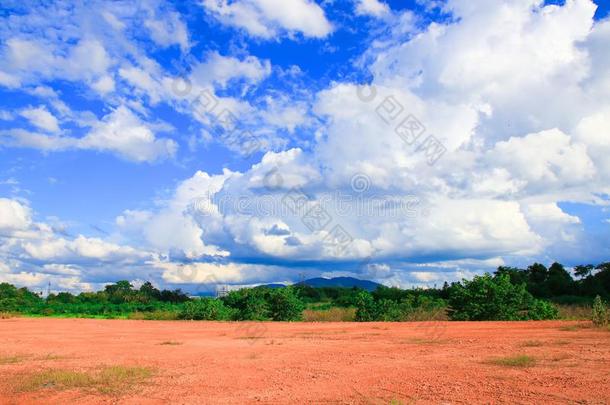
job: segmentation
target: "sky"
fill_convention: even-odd
[[[85,292],[125,278],[137,285],[148,279],[158,286],[202,293],[221,285],[236,287],[278,282],[291,283],[306,277],[350,276],[402,287],[429,287],[495,270],[498,266],[526,266],[532,263],[596,264],[610,259],[610,3],[600,0],[395,0],[244,0],[71,2],[3,0],[0,7],[0,281],[39,290]]]

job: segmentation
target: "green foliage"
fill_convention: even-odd
[[[304,304],[298,297],[292,287],[287,287],[285,288],[279,288],[268,290],[267,300],[269,307],[269,313],[272,320],[277,321],[297,321],[302,319],[302,313],[304,309]]]
[[[0,283],[0,311],[13,312],[31,311],[43,306],[43,300],[37,295],[31,292],[26,288],[22,288],[18,289],[13,285],[6,283]]]
[[[606,326],[608,323],[607,308],[600,296],[596,296],[593,303],[592,316],[592,320],[595,325],[599,327]]]
[[[523,313],[527,308],[527,304],[532,300],[531,295],[527,292],[524,284],[516,285],[511,283],[509,275],[503,274],[493,276],[486,274],[482,276],[476,276],[470,281],[464,280],[463,285],[458,283],[453,288],[449,300],[450,309],[448,314],[452,320],[515,320],[524,319]]]
[[[373,321],[377,319],[378,315],[378,307],[374,300],[372,294],[366,291],[360,291],[356,298],[356,321],[365,322]]]
[[[277,288],[258,287],[256,288],[248,288],[230,292],[227,296],[222,299],[225,305],[231,308],[235,311],[233,315],[235,320],[256,320],[293,321],[300,320],[302,316],[302,312],[305,306],[293,287]]]
[[[434,297],[439,292],[428,292],[424,290],[402,290],[394,288],[381,287],[372,293],[361,291],[358,295],[357,303],[356,320],[361,322],[372,321],[385,321],[398,322],[412,320],[415,314],[422,311],[431,311],[440,309],[446,306],[445,301]]]
[[[268,320],[270,317],[270,311],[266,300],[266,296],[268,288],[248,288],[230,292],[227,296],[222,299],[225,305],[236,310],[234,317],[235,320]]]
[[[557,306],[552,303],[543,300],[535,299],[530,305],[527,314],[527,318],[531,320],[546,320],[557,319],[559,312]]]
[[[221,300],[209,298],[202,298],[193,300],[184,304],[178,316],[179,319],[190,320],[230,320],[234,315],[234,310],[225,306]]]

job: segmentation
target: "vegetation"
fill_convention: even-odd
[[[449,302],[450,308],[449,315],[452,320],[472,320],[476,321],[485,320],[532,320],[553,319],[557,318],[558,310],[551,303],[535,299],[527,290],[525,284],[513,284],[508,274],[498,273],[494,276],[487,274],[483,276],[477,276],[471,281],[465,281],[461,284],[455,284],[450,293]]]
[[[120,394],[143,382],[152,376],[152,372],[149,368],[137,367],[112,366],[98,370],[85,372],[79,371],[53,369],[45,370],[26,377],[20,378],[18,389],[20,391],[37,391],[41,389],[49,388],[59,390],[82,389],[94,390],[104,394]]]
[[[0,317],[5,318],[18,314],[35,316],[119,318],[146,320],[198,320],[235,321],[246,320],[269,321],[379,321],[456,320],[514,320],[579,319],[590,318],[594,297],[598,296],[593,307],[593,321],[602,326],[607,323],[607,312],[603,300],[610,298],[610,262],[597,265],[583,265],[574,267],[575,280],[560,263],[554,263],[549,267],[536,263],[524,269],[509,267],[499,267],[496,272],[445,285],[440,289],[405,289],[381,287],[372,292],[356,288],[325,287],[317,288],[299,284],[281,288],[257,287],[232,291],[223,298],[200,298],[190,297],[180,290],[159,290],[148,281],[137,289],[127,281],[118,281],[97,292],[84,292],[77,295],[63,292],[43,298],[25,288],[18,288],[8,283],[0,283]]]
[[[514,367],[521,368],[534,366],[536,364],[536,360],[532,357],[527,355],[517,355],[513,356],[505,357],[491,359],[487,361],[490,365],[491,364],[507,367]]]
[[[592,320],[595,325],[599,327],[603,327],[608,324],[608,320],[607,309],[605,304],[602,300],[600,296],[596,296],[593,304],[592,313]]]

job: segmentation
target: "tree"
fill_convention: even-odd
[[[597,326],[603,326],[607,325],[608,320],[607,315],[607,309],[605,304],[599,295],[595,297],[592,310],[592,319],[593,323]]]
[[[595,267],[593,265],[589,264],[590,265],[579,265],[574,267],[574,272],[576,276],[582,279],[590,276],[592,272]]]
[[[507,274],[510,278],[512,284],[518,284],[527,283],[528,279],[528,274],[526,270],[519,269],[519,268],[503,266],[499,266],[494,275],[499,276],[497,275]]]
[[[524,318],[524,313],[533,299],[526,289],[524,284],[513,285],[508,274],[501,274],[494,277],[486,273],[482,276],[476,276],[471,281],[463,280],[463,285],[458,283],[454,287],[449,299],[449,315],[452,320],[516,320]]]
[[[367,322],[377,320],[378,314],[377,306],[373,298],[372,294],[367,291],[363,291],[358,292],[356,299],[356,308],[357,308],[355,317],[356,321]]]
[[[179,319],[190,320],[231,320],[234,314],[234,310],[225,306],[221,300],[210,298],[201,298],[185,303],[178,315]]]
[[[225,305],[236,310],[235,315],[235,320],[268,320],[270,317],[270,309],[265,296],[267,292],[268,288],[247,288],[235,291],[232,291],[226,296],[222,298]]]
[[[548,290],[552,296],[566,295],[573,291],[574,287],[574,281],[568,272],[567,272],[562,264],[555,262],[550,267],[548,270],[547,281],[546,280]]]
[[[268,293],[268,297],[269,313],[273,321],[296,321],[301,319],[304,306],[303,302],[299,299],[292,287],[281,288],[271,289]]]
[[[527,288],[530,293],[537,297],[548,297],[549,295],[548,287],[546,283],[548,275],[548,269],[543,265],[539,263],[535,263],[527,268],[528,278]]]

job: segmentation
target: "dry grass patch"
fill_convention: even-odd
[[[524,368],[534,366],[536,363],[536,359],[530,356],[526,355],[513,355],[515,356],[501,357],[493,358],[486,361],[487,364],[490,364],[507,367]]]
[[[404,343],[415,344],[425,345],[430,344],[441,344],[446,342],[445,340],[428,338],[411,338],[404,341]]]
[[[584,329],[590,329],[591,327],[591,325],[582,323],[577,323],[579,324],[568,325],[560,327],[559,330],[564,331],[576,331]]]
[[[344,308],[334,307],[327,310],[303,310],[303,321],[308,322],[351,322],[355,320],[356,308]]]
[[[537,340],[527,340],[529,341],[525,341],[518,345],[521,347],[540,347],[544,345],[545,344],[541,341]]]
[[[591,317],[591,313],[592,309],[591,306],[567,305],[557,305],[558,311],[558,318],[564,320],[589,320]]]
[[[25,355],[0,355],[0,365],[6,365],[19,363],[26,359],[29,356]]]
[[[152,369],[141,367],[110,366],[104,368],[92,371],[79,371],[56,369],[49,369],[26,376],[20,377],[16,388],[17,391],[28,392],[38,391],[43,389],[66,390],[70,390],[74,389],[78,390],[95,391],[104,394],[118,395],[128,391],[134,387],[143,383],[152,376]]]
[[[9,312],[0,312],[0,319],[9,319],[15,317],[15,315]]]

